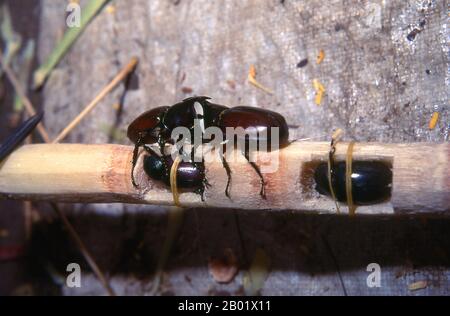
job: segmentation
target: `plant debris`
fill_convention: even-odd
[[[432,130],[435,128],[439,119],[440,113],[436,111],[434,112],[433,113],[429,122],[429,129]]]
[[[409,291],[416,291],[422,289],[426,289],[424,288],[428,287],[428,282],[426,280],[422,280],[409,284],[408,287]]]
[[[190,87],[185,86],[181,88],[181,91],[185,94],[189,94],[193,92],[193,89]]]
[[[254,296],[259,294],[269,273],[270,265],[271,264],[270,259],[266,253],[259,247],[256,252],[249,270],[246,274],[243,279],[243,284],[244,290],[246,295]]]
[[[251,65],[249,70],[248,77],[248,81],[256,87],[260,89],[269,94],[273,94],[273,91],[259,83],[256,79],[256,69],[254,65]]]
[[[137,65],[138,61],[137,57],[132,57],[127,65],[122,68],[118,74],[104,87],[84,109],[63,129],[55,138],[51,143],[57,143],[64,139],[70,132],[74,128],[80,123],[80,121],[94,109],[102,99],[120,83],[130,75],[135,69]]]
[[[323,49],[322,48],[319,52],[319,53],[316,60],[317,64],[321,64],[325,57],[325,53]]]
[[[316,105],[320,105],[322,101],[323,95],[325,92],[326,91],[325,88],[321,82],[316,79],[314,79],[313,82],[313,86],[316,92],[315,97],[315,103]]]
[[[210,258],[208,261],[208,265],[209,271],[213,277],[216,282],[221,283],[230,283],[235,277],[239,270],[237,258],[231,248],[226,248],[224,251],[222,256],[218,258]]]

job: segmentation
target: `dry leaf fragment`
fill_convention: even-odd
[[[408,285],[408,288],[410,291],[414,291],[426,288],[428,286],[428,282],[426,280],[422,280],[420,281],[419,281],[412,283]]]
[[[253,78],[256,78],[256,69],[254,65],[251,65],[249,70],[249,74],[248,75]]]
[[[262,249],[258,248],[253,259],[251,266],[249,270],[246,274],[243,279],[243,285],[246,296],[247,295],[253,296],[259,294],[269,273],[270,265],[270,259],[266,253]]]
[[[220,258],[210,258],[208,263],[209,271],[213,277],[216,282],[221,283],[228,283],[232,281],[236,275],[239,269],[237,259],[234,253],[231,248],[225,248],[223,254]]]
[[[313,86],[316,92],[315,99],[315,103],[316,105],[320,105],[322,101],[323,96],[326,90],[322,83],[321,83],[316,79],[314,79],[313,82]]]
[[[269,94],[273,94],[273,91],[259,83],[256,79],[256,69],[254,65],[251,65],[249,70],[248,77],[248,81],[256,87],[260,89]]]
[[[439,117],[440,113],[436,111],[437,112],[433,112],[432,116],[429,122],[429,129],[431,130],[435,128],[439,119]]]
[[[325,53],[323,49],[322,48],[319,52],[319,53],[316,60],[317,64],[319,64],[323,61],[325,57]]]
[[[317,93],[316,91],[315,99],[315,103],[316,105],[320,105],[322,101],[323,96],[323,92],[322,91],[318,91]]]
[[[181,91],[185,94],[189,94],[193,92],[193,89],[191,87],[183,86],[181,89]]]
[[[316,91],[320,91],[325,92],[325,88],[324,88],[323,84],[322,84],[316,79],[314,79],[313,82],[313,86]]]

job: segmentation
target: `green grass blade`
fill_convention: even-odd
[[[57,45],[44,64],[39,67],[35,72],[33,78],[33,88],[37,89],[41,87],[52,70],[59,62],[76,40],[81,34],[89,23],[100,11],[109,0],[90,0],[86,6],[81,10],[80,27],[74,27],[70,28],[66,31],[62,40]]]
[[[15,68],[18,69],[18,78],[24,88],[28,91],[28,86],[30,73],[33,59],[34,58],[35,44],[34,40],[31,39],[27,41],[22,53],[18,57],[18,61],[16,57],[14,64]],[[14,99],[14,105],[13,107],[14,111],[19,112],[23,110],[24,105],[20,97],[16,92]]]
[[[9,9],[7,5],[3,4],[0,8],[0,36],[4,43],[4,48],[3,55],[5,64],[9,65],[12,60],[16,54],[20,49],[22,41],[21,36],[13,30],[11,15]],[[0,66],[0,77],[2,76],[3,72]]]

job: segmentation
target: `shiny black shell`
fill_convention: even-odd
[[[228,107],[212,103],[208,101],[209,97],[203,96],[197,96],[184,99],[183,101],[171,106],[163,118],[163,123],[169,130],[173,130],[174,128],[182,126],[190,129],[194,127],[194,119],[203,119],[205,124],[205,128],[213,126],[215,120],[222,111],[228,109]],[[199,103],[202,108],[203,114],[199,115],[196,111],[195,107],[195,103]]]
[[[152,144],[157,142],[159,138],[166,142],[171,142],[171,131],[177,127],[185,127],[191,130],[194,128],[195,119],[203,119],[205,128],[212,126],[216,123],[221,112],[228,109],[228,107],[206,101],[211,98],[204,96],[198,96],[185,99],[181,102],[175,104],[171,106],[163,106],[152,109],[143,113],[130,124],[127,131],[127,136],[132,142],[136,144],[142,134],[141,144]],[[203,114],[199,115],[196,111],[195,106],[196,103],[200,103]]]
[[[392,171],[389,165],[383,162],[377,161],[353,161],[352,166],[352,187],[353,203],[360,205],[365,205],[378,203],[389,199],[391,195],[392,183]],[[334,163],[333,187],[337,200],[343,202],[347,202],[346,191],[346,165],[343,161]],[[327,163],[320,163],[315,170],[314,178],[316,183],[316,190],[321,194],[330,195],[328,179],[328,168]]]
[[[149,144],[156,143],[160,132],[166,128],[162,125],[162,121],[166,114],[169,108],[168,106],[161,106],[147,111],[143,113],[138,117],[128,126],[127,133],[128,138],[134,143],[137,143],[141,135],[144,137],[141,139],[141,143],[145,144]]]
[[[256,134],[250,133],[246,136],[248,137],[257,139],[258,143],[265,143],[269,151],[273,143],[272,142],[271,127],[277,127],[279,132],[279,147],[282,148],[289,144],[288,137],[289,139],[289,129],[285,118],[279,113],[265,109],[246,106],[237,106],[224,111],[219,116],[217,126],[222,130],[225,136],[227,126],[235,128],[242,127],[243,129],[254,128],[253,131],[256,131]],[[260,131],[264,130],[268,131],[267,132],[265,137],[261,136]]]
[[[149,155],[144,157],[143,167],[146,174],[151,178],[155,180],[160,180],[164,179],[165,175],[165,170],[163,162],[161,157],[153,155]]]
[[[181,161],[177,170],[177,187],[181,188],[200,189],[203,185],[205,174],[205,168],[203,163],[189,162]],[[143,165],[145,173],[151,178],[155,180],[161,180],[168,185],[170,185],[170,178],[169,174],[166,174],[163,161],[164,160],[167,165],[168,172],[170,172],[174,160],[169,156],[160,157],[153,155],[149,155],[144,158],[144,165]]]

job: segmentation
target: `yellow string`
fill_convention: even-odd
[[[352,172],[352,168],[353,150],[355,143],[354,141],[350,142],[347,149],[346,162],[346,177],[345,181],[346,185],[346,190],[347,202],[349,211],[349,215],[353,216],[356,212],[356,206],[354,205],[352,191],[352,177],[351,179]]]
[[[334,190],[332,183],[331,177],[332,175],[331,165],[333,161],[334,157],[334,153],[336,149],[336,145],[343,133],[342,129],[337,129],[332,135],[332,141],[331,139],[330,149],[328,157],[328,182],[330,190],[330,192],[335,203],[336,207],[337,214],[340,214],[340,209]]]
[[[332,183],[331,178],[331,154],[328,159],[328,182],[330,190],[330,192],[335,203],[336,207],[337,214],[340,214],[340,208],[336,198]]]
[[[171,168],[170,173],[170,183],[171,191],[173,196],[174,204],[177,206],[181,206],[180,203],[179,198],[179,194],[177,186],[177,173],[178,167],[181,161],[181,157],[177,156],[174,161]]]

